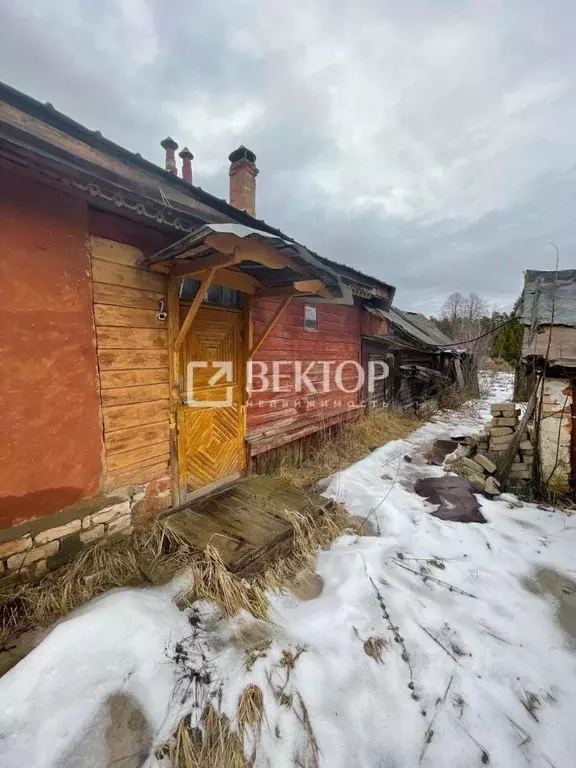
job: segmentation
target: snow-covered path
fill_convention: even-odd
[[[416,766],[548,766],[573,768],[576,751],[576,641],[560,625],[556,600],[537,587],[536,574],[545,567],[576,579],[576,518],[528,505],[517,509],[504,501],[480,500],[487,525],[444,522],[430,515],[433,507],[412,491],[418,477],[443,475],[443,469],[426,464],[422,452],[433,440],[476,431],[489,416],[486,403],[480,403],[470,415],[446,414],[422,427],[407,440],[390,443],[334,477],[325,493],[344,503],[351,514],[369,516],[378,536],[341,536],[328,551],[319,553],[317,570],[324,580],[324,592],[314,600],[302,601],[287,595],[273,596],[271,616],[275,626],[273,645],[247,670],[243,651],[228,643],[212,652],[211,664],[223,683],[223,708],[233,717],[239,692],[250,682],[261,687],[266,710],[255,765],[277,768],[319,765],[323,768],[412,768]],[[64,759],[75,743],[93,740],[92,759],[76,765],[105,765],[102,739],[90,724],[110,693],[131,695],[147,716],[155,741],[165,737],[174,723],[178,707],[171,693],[177,671],[169,659],[171,647],[190,631],[186,618],[171,605],[169,590],[125,590],[100,599],[57,627],[33,653],[0,681],[0,766],[71,766]],[[492,399],[506,399],[509,381],[502,375]],[[292,669],[286,667],[286,650],[297,656]]]

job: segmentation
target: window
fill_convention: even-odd
[[[239,308],[242,304],[242,294],[240,291],[218,285],[210,285],[205,298],[205,303],[232,308]],[[187,302],[191,302],[197,294],[200,285],[199,281],[192,278],[184,278],[181,283],[180,292],[180,300]]]
[[[305,305],[304,310],[304,329],[308,331],[317,331],[317,311],[316,307]]]

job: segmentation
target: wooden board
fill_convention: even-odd
[[[103,389],[101,393],[103,406],[118,405],[122,405],[159,400],[168,400],[169,396],[169,385],[167,383],[137,386],[119,387],[108,389]]]
[[[110,455],[114,453],[123,452],[145,447],[150,444],[154,444],[164,442],[168,445],[169,430],[169,425],[163,421],[155,424],[144,426],[138,426],[134,428],[127,428],[115,431],[108,435],[106,444],[107,454]]]
[[[101,370],[126,370],[149,369],[163,369],[167,370],[168,362],[168,353],[167,349],[152,349],[138,350],[116,349],[98,349],[98,355],[99,363]]]
[[[95,305],[95,310],[99,304],[138,308],[152,310],[157,312],[159,307],[159,301],[164,298],[164,293],[157,291],[144,290],[133,288],[129,288],[121,286],[95,282],[93,290],[93,294]]]
[[[120,429],[124,429],[141,425],[148,425],[160,422],[164,422],[168,423],[168,400],[157,401],[116,406],[104,406],[102,410],[103,414],[105,433]]]
[[[168,470],[169,386],[167,335],[167,322],[157,319],[161,301],[166,309],[166,275],[149,272],[141,263],[142,252],[134,247],[93,235],[91,242],[94,307],[99,368],[107,475],[106,486],[111,489],[119,485],[143,483],[166,475]]]
[[[95,304],[95,322],[97,326],[106,326],[132,328],[156,328],[166,330],[167,325],[165,320],[163,321],[157,318],[159,307],[153,310],[143,309],[131,307],[120,307],[112,305],[102,304]]]
[[[254,575],[280,555],[289,551],[293,541],[294,529],[278,511],[288,509],[317,515],[331,502],[317,495],[306,493],[282,479],[263,476],[248,478],[233,487],[205,499],[194,502],[185,509],[174,513],[166,518],[167,524],[195,548],[202,551],[209,543],[217,548],[226,566],[233,572],[243,577]]]
[[[154,273],[136,269],[132,267],[101,260],[97,258],[93,258],[92,263],[93,280],[97,282],[165,293],[166,287],[166,277]]]
[[[166,459],[159,462],[154,460],[155,463],[140,467],[129,468],[118,472],[109,473],[107,477],[109,489],[131,485],[138,485],[153,480],[167,477],[169,473],[169,469],[168,456]]]
[[[153,368],[151,369],[132,369],[116,371],[105,370],[101,371],[101,384],[102,390],[118,387],[131,387],[149,384],[155,384],[168,383],[169,379],[167,368]]]
[[[141,263],[143,253],[136,247],[105,238],[96,236],[91,236],[91,247],[92,257],[118,264],[144,269]],[[157,270],[163,272],[168,272],[169,268],[162,265],[158,265]]]
[[[156,348],[167,349],[167,331],[163,329],[139,328],[118,328],[97,326],[96,330],[98,349],[137,349]]]
[[[161,460],[167,459],[169,451],[168,441],[149,445],[124,452],[112,454],[107,457],[107,468],[109,472],[113,472],[130,467],[138,467],[145,466],[152,462],[156,463]]]

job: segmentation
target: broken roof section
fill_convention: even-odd
[[[541,325],[567,326],[576,328],[576,269],[552,271],[526,270],[525,281],[521,309],[518,318],[523,325],[535,328]]]
[[[405,335],[418,344],[430,349],[435,349],[439,351],[454,352],[461,351],[456,343],[450,339],[430,320],[423,315],[419,313],[407,311],[403,311],[395,307],[391,307],[389,314],[390,323],[396,330]]]

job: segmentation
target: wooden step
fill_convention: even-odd
[[[229,570],[241,576],[251,576],[261,571],[278,556],[289,552],[293,539],[293,526],[280,514],[284,509],[318,514],[329,504],[331,500],[300,490],[284,479],[267,476],[254,476],[207,498],[192,503],[187,507],[167,516],[166,521],[173,530],[193,547],[202,551],[209,545],[215,546]]]

